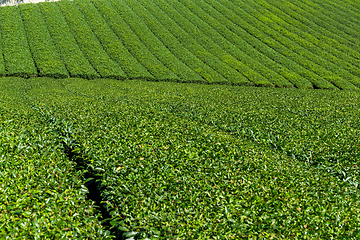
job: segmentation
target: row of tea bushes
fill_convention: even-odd
[[[339,88],[350,89],[356,89],[356,87],[345,79],[342,79],[340,73],[329,71],[328,61],[316,55],[311,54],[309,50],[303,48],[296,43],[290,40],[269,27],[242,9],[238,7],[231,2],[225,0],[216,4],[223,4],[221,7],[224,11],[229,12],[232,19],[239,26],[243,25],[237,20],[240,19],[247,23],[249,31],[252,32],[258,36],[277,52],[301,66],[307,70],[309,74],[307,77],[312,83],[323,87],[330,82]],[[244,18],[239,16],[246,16]]]
[[[0,78],[0,195],[0,239],[68,239],[72,238],[81,239],[111,239],[109,232],[104,229],[97,217],[97,212],[93,203],[86,200],[86,194],[87,190],[84,186],[84,182],[81,176],[83,172],[75,170],[75,163],[70,161],[63,151],[63,145],[57,135],[45,121],[44,122],[23,96],[25,89],[25,80],[17,78]]]
[[[245,10],[259,24],[268,28],[265,32],[266,33],[286,46],[292,46],[292,50],[300,55],[305,57],[314,64],[315,63],[324,68],[325,72],[318,72],[310,67],[305,66],[321,76],[323,76],[331,82],[340,88],[350,90],[357,89],[356,85],[360,86],[359,71],[358,67],[353,66],[346,61],[344,61],[340,58],[331,54],[326,50],[322,50],[314,46],[311,42],[296,35],[294,31],[289,31],[284,27],[280,25],[272,19],[268,17],[266,13],[259,12],[253,8],[248,4],[244,4],[243,2],[235,1],[237,7]],[[348,70],[355,72],[355,75],[351,74]],[[329,78],[326,76],[334,76],[336,77]],[[338,80],[335,80],[337,75]]]
[[[133,31],[151,52],[170,70],[176,74],[183,81],[201,82],[203,80],[201,76],[194,71],[187,65],[176,57],[151,30],[147,27],[145,23],[141,21],[138,21],[139,17],[133,12],[125,2],[119,1],[113,1],[112,3],[114,7],[118,10],[119,14],[126,22]]]
[[[233,44],[238,44],[239,49],[245,46],[250,45],[246,50],[252,53],[254,58],[258,58],[260,62],[263,59],[271,59],[263,61],[265,63],[272,69],[285,77],[294,84],[297,88],[313,88],[313,83],[308,78],[311,73],[296,63],[280,54],[268,45],[267,46],[266,37],[258,31],[255,33],[250,31],[251,27],[246,21],[241,20],[241,18],[232,20],[223,17],[226,16],[230,17],[232,12],[218,4],[218,10],[213,1],[211,6],[207,3],[200,1],[195,3],[197,3],[198,7],[202,9],[212,17],[209,19],[203,19],[219,32],[225,32],[227,39],[232,39]],[[328,84],[315,85],[315,87],[322,87],[333,88],[333,86]],[[254,54],[254,48],[258,52],[261,54]],[[217,21],[217,24],[213,23],[213,18]],[[200,13],[198,17],[203,17]],[[260,55],[262,54],[266,57],[265,58]],[[240,25],[240,26],[236,24],[237,21]],[[223,29],[230,29],[227,31]],[[242,39],[246,41],[241,41]]]
[[[360,76],[360,70],[356,67],[360,65],[359,59],[360,55],[355,49],[348,48],[344,45],[338,44],[336,48],[331,47],[326,41],[322,41],[313,35],[303,30],[310,28],[304,25],[287,15],[281,11],[275,11],[279,9],[272,8],[270,4],[264,4],[258,5],[252,6],[252,7],[258,11],[259,16],[262,15],[268,18],[270,22],[276,22],[278,31],[284,34],[295,41],[299,42],[304,48],[307,48],[314,53],[322,56],[326,58],[332,62],[340,66],[351,73],[357,76]],[[351,51],[353,55],[358,56],[358,59],[353,57],[347,52]]]
[[[229,82],[233,84],[240,85],[251,85],[251,82],[245,78],[242,74],[222,61],[217,56],[210,52],[195,40],[204,36],[200,34],[196,36],[194,36],[183,29],[178,23],[176,17],[180,17],[177,12],[167,8],[161,8],[156,5],[161,3],[157,2],[152,2],[148,1],[146,6],[149,11],[170,31],[183,45],[183,47],[187,49],[209,66],[220,74],[227,80],[223,83]],[[165,11],[171,11],[170,13]],[[208,43],[211,44],[211,41]]]
[[[202,83],[290,88],[288,87],[357,90],[360,85],[359,55],[357,50],[356,11],[337,10],[329,3],[310,5],[303,1],[280,3],[271,1],[249,2],[244,0],[198,1],[183,0],[175,2],[168,2],[163,0],[141,1],[117,0],[105,1],[78,0],[52,3],[29,4],[22,6],[5,7],[1,9],[0,27],[2,31],[0,56],[0,75],[29,77],[38,76],[52,76],[57,78],[78,77],[93,79],[98,77],[121,79],[141,79],[157,81],[195,82]],[[337,11],[341,14],[349,16],[342,20],[336,15]]]
[[[195,72],[203,78],[203,79],[194,81],[195,82],[207,83],[222,82],[226,81],[223,76],[222,76],[207,65],[197,57],[191,52],[185,48],[183,46],[159,21],[145,8],[141,4],[141,3],[136,1],[132,1],[127,3],[137,15],[156,36],[159,36],[159,40],[179,59],[188,66]],[[187,81],[193,82],[188,79]]]
[[[193,39],[205,49],[214,56],[232,68],[236,70],[242,74],[251,82],[255,85],[260,86],[273,86],[271,82],[263,76],[258,73],[242,62],[242,58],[237,59],[233,56],[227,52],[221,47],[212,38],[205,34],[203,34],[201,28],[197,26],[190,21],[188,16],[184,16],[180,13],[190,13],[189,9],[182,9],[183,11],[178,7],[182,5],[175,4],[177,5],[172,8],[172,4],[170,4],[165,1],[156,1],[155,3],[169,16],[184,30],[191,36],[197,36]],[[241,80],[238,84],[235,80],[228,78],[228,80],[233,81],[234,84],[245,85],[247,84],[241,82]],[[190,16],[190,19],[194,19],[194,16]]]

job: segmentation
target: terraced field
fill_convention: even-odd
[[[341,0],[283,1],[283,2],[268,0],[259,1],[239,0],[222,0],[218,1],[190,0],[169,1],[161,0],[142,1],[138,0],[75,0],[4,7],[0,9],[0,26],[2,47],[0,57],[0,76],[11,76],[30,77],[39,76],[60,78],[75,77],[87,78],[142,79],[146,80],[229,84],[234,85],[284,87],[358,90],[360,86],[359,22],[360,6],[356,1],[348,9]]]

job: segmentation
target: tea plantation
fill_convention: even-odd
[[[284,1],[218,0],[75,0],[1,7],[0,12],[0,239],[291,239],[360,239],[360,39],[360,2],[347,0],[288,0]]]

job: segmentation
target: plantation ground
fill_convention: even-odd
[[[112,220],[111,225],[129,237],[137,234],[140,238],[213,239],[232,239],[253,237],[338,238],[358,237],[359,229],[359,141],[359,109],[360,93],[356,91],[303,90],[170,83],[166,82],[124,81],[105,79],[88,80],[72,78],[68,79],[34,78],[26,80],[19,78],[1,78],[0,82],[1,90],[1,141],[0,186],[1,196],[0,235],[13,238],[36,237],[58,237],[75,236],[79,239],[92,236],[98,239],[108,238],[109,234],[99,221],[91,200],[86,200],[86,185],[93,180],[83,178],[85,169],[98,177],[98,187]],[[69,148],[88,165],[83,170],[75,168],[75,161],[65,152]]]

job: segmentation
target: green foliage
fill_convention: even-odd
[[[48,3],[38,3],[39,8],[42,13],[53,42],[59,54],[67,69],[72,77],[79,77],[89,79],[101,77],[94,69],[81,51],[70,30],[65,20],[56,4]]]
[[[123,79],[127,77],[125,73],[117,63],[112,60],[104,50],[104,49],[94,34],[93,34],[84,17],[78,9],[75,3],[71,1],[61,1],[54,3],[58,5],[67,23],[72,31],[73,35],[82,51],[92,65],[101,76],[102,77],[121,79]]]
[[[193,238],[206,239],[224,236],[235,238],[253,238],[261,236],[265,238],[357,238],[360,225],[358,218],[359,203],[357,168],[360,152],[355,146],[359,143],[357,114],[360,97],[357,92],[321,91],[196,85],[131,81],[119,81],[100,79],[91,82],[79,79],[65,79],[54,81],[40,79],[30,84],[28,94],[34,103],[49,106],[57,117],[72,126],[73,137],[78,144],[78,151],[88,156],[94,172],[102,177],[103,196],[113,218],[111,223],[126,232],[126,236],[186,239]]]
[[[92,3],[89,1],[80,0],[82,1],[76,1],[79,8],[85,17],[88,24],[106,51],[113,60],[121,65],[122,69],[125,71],[129,78],[133,79],[140,78],[144,79],[153,80],[153,78],[149,72],[135,59],[125,47],[120,40],[111,29]]]
[[[345,52],[349,50],[342,45],[341,44],[339,49],[331,46],[325,42],[321,41],[312,35],[290,24],[290,23],[295,22],[293,18],[291,18],[282,12],[280,12],[280,16],[284,17],[286,21],[281,19],[276,15],[268,10],[262,5],[252,6],[252,12],[259,11],[255,13],[260,18],[266,21],[266,24],[270,25],[280,33],[298,43],[303,47],[307,49],[313,53],[318,55],[330,61],[338,66],[333,68],[334,70],[337,69],[342,68],[348,71],[348,73],[344,72],[342,73],[348,77],[349,81],[353,83],[357,86],[359,86],[359,83],[357,83],[357,77],[352,77],[349,73],[353,74],[356,76],[360,76],[360,69],[356,66],[360,66],[360,61],[354,58]],[[355,54],[359,56],[359,52]],[[295,23],[296,26],[300,23]],[[268,7],[270,5],[264,5]],[[272,7],[271,10],[275,10]]]
[[[314,88],[311,82],[301,75],[299,70],[303,70],[301,67],[285,58],[263,42],[260,40],[263,38],[258,35],[253,35],[244,28],[248,24],[242,21],[240,26],[226,18],[225,17],[229,12],[222,14],[214,7],[202,1],[195,2],[200,8],[211,16],[211,19],[204,19],[205,16],[200,14],[197,16],[201,17],[217,31],[223,35],[223,36],[245,52],[252,56],[253,58],[258,59],[272,69],[293,83],[297,88]]]
[[[59,78],[63,78],[70,77],[53,43],[50,35],[42,15],[38,8],[36,4],[20,4],[19,7],[23,21],[29,44],[32,55],[39,72],[39,76],[45,76]]]
[[[334,75],[334,73],[329,72],[320,65],[321,58],[318,58],[315,62],[308,59],[309,55],[307,50],[298,47],[296,43],[288,41],[289,40],[272,30],[242,9],[238,7],[231,2],[226,0],[217,2],[214,4],[224,14],[228,14],[229,19],[230,19],[239,26],[245,27],[247,31],[253,34],[262,40],[266,44],[280,54],[285,57],[287,62],[291,63],[290,60],[294,63],[289,67],[297,69],[294,71],[302,70],[302,74],[318,88],[335,88],[332,84],[325,80],[324,77]]]
[[[32,107],[24,96],[26,81],[21,78],[0,78],[0,195],[0,239],[67,239],[71,238],[82,239],[92,238],[97,239],[110,239],[109,232],[104,229],[97,217],[97,212],[93,203],[86,200],[86,190],[82,178],[83,172],[75,170],[75,163],[70,161],[63,152],[63,145],[56,133]]]
[[[37,75],[37,70],[35,66],[34,62],[32,58],[26,36],[26,34],[21,17],[19,10],[17,6],[11,6],[9,7],[2,7],[0,10],[1,14],[0,15],[1,34],[2,38],[3,50],[4,57],[6,70],[6,75],[13,76],[32,77]]]
[[[360,85],[359,23],[359,13],[353,9],[347,9],[343,3],[336,0],[286,1],[282,2],[266,0],[256,1],[241,0],[199,1],[183,0],[175,1],[153,0],[149,1],[129,0],[77,0],[54,3],[41,3],[35,6],[30,5],[7,7],[1,9],[0,25],[4,65],[0,56],[0,74],[29,77],[41,76],[94,78],[141,79],[156,81],[169,81],[258,86],[264,86],[331,89],[358,90]]]

